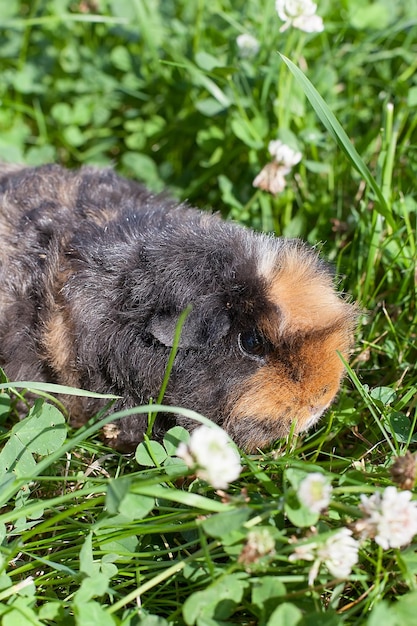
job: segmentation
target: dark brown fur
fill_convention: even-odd
[[[189,303],[194,307],[184,326],[179,349],[164,400],[167,404],[195,409],[225,427],[238,444],[251,451],[287,434],[294,420],[297,432],[311,426],[331,403],[339,388],[343,367],[337,351],[348,357],[356,312],[333,288],[331,273],[314,251],[300,242],[257,234],[208,214],[151,194],[139,184],[118,177],[112,170],[86,167],[74,172],[54,165],[33,168],[0,166],[0,364],[10,379],[54,382],[123,396],[115,408],[133,407],[158,396],[179,315]],[[133,415],[106,429],[111,445],[128,450],[142,439],[147,418]],[[103,406],[100,400],[73,398],[67,401],[73,425],[82,424]],[[192,428],[196,425],[182,416],[159,415],[155,433],[161,433],[174,422]]]

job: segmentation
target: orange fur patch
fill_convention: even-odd
[[[43,345],[48,362],[57,374],[61,375],[63,383],[67,385],[76,386],[79,384],[79,380],[74,363],[73,339],[63,313],[59,310],[56,310],[47,322],[43,335]]]
[[[347,304],[334,290],[332,278],[328,272],[317,267],[317,258],[308,251],[301,248],[289,248],[284,251],[280,269],[275,274],[272,279],[268,290],[270,298],[278,307],[281,315],[281,321],[278,328],[279,334],[315,331],[332,326],[340,320],[354,318],[352,306]]]
[[[66,319],[64,313],[57,307],[46,324],[43,334],[42,340],[44,352],[47,361],[56,374],[58,383],[68,386],[77,388],[81,387],[79,375],[76,368],[73,344],[73,338],[70,325]],[[89,401],[84,398],[76,396],[63,394],[60,398],[69,413],[70,418],[70,422],[73,427],[81,427],[85,422],[85,413],[86,415],[85,403]]]

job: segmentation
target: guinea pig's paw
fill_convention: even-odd
[[[102,430],[102,438],[107,445],[112,448],[124,453],[128,453],[133,452],[138,444],[142,439],[142,434],[139,436],[137,431],[132,433],[130,429],[125,427],[123,418],[116,423],[110,423],[105,425]]]
[[[103,438],[110,447],[116,447],[115,444],[117,441],[121,431],[120,430],[116,423],[109,423],[104,426],[102,430]]]

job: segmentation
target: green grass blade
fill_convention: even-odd
[[[162,404],[162,403],[169,380],[174,363],[175,359],[178,349],[182,331],[184,325],[188,316],[191,312],[193,306],[188,305],[184,311],[180,315],[176,326],[172,348],[169,357],[161,387],[157,400],[156,404]]]
[[[25,389],[29,391],[46,393],[51,394],[55,393],[65,395],[73,395],[83,397],[87,397],[103,399],[118,399],[120,396],[89,391],[58,384],[32,381],[19,381],[15,382],[0,383],[0,391],[2,390]]]
[[[375,179],[355,148],[343,128],[322,97],[309,80],[297,66],[285,56],[279,53],[281,58],[287,66],[303,90],[310,103],[321,121],[337,144],[373,191],[378,201],[376,209],[386,220],[391,227],[395,229],[395,223],[389,207],[385,198],[380,188]]]

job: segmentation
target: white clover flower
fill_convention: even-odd
[[[317,543],[312,541],[307,543],[301,544],[296,546],[294,552],[289,557],[289,562],[293,562],[299,560],[314,561],[316,558]]]
[[[240,56],[246,58],[251,58],[255,57],[258,53],[260,48],[260,44],[258,40],[253,36],[249,34],[245,33],[237,37],[236,41],[239,51]]]
[[[309,573],[308,584],[312,586],[317,575],[321,564],[326,566],[330,574],[338,578],[347,578],[350,574],[354,565],[358,562],[359,543],[352,536],[352,531],[346,528],[342,528],[334,534],[328,537],[324,543],[313,542],[302,545],[296,547],[294,553],[289,556],[289,561],[292,562],[299,560],[314,561]]]
[[[319,547],[317,552],[319,560],[325,564],[331,574],[338,578],[347,578],[350,574],[353,567],[358,561],[358,556],[359,544],[352,536],[352,531],[346,528],[342,528],[335,534],[328,538],[324,544]]]
[[[408,544],[417,533],[417,501],[411,501],[411,492],[407,490],[399,491],[393,486],[388,486],[383,493],[377,492],[370,496],[361,495],[361,503],[359,507],[365,515],[364,519],[358,521],[357,525],[363,537],[372,537],[383,549],[403,547]]]
[[[199,427],[192,432],[188,444],[182,443],[178,446],[176,454],[185,461],[188,467],[195,468],[196,475],[210,484],[217,489],[226,489],[230,482],[238,478],[242,469],[238,452],[232,445],[228,435],[223,431],[217,428],[212,428],[203,425]]]
[[[302,159],[302,154],[293,150],[291,147],[278,140],[269,141],[268,149],[273,159],[271,162],[267,163],[253,181],[253,186],[269,192],[274,195],[278,194],[284,190],[287,182],[285,176],[290,172],[292,167],[298,163]]]
[[[289,170],[285,173],[289,173],[290,169],[295,165],[301,160],[302,156],[301,152],[295,151],[289,146],[285,144],[279,140],[273,140],[269,142],[268,149],[271,155],[277,163],[278,163]]]
[[[256,551],[259,556],[264,556],[272,553],[275,549],[275,541],[270,532],[267,528],[260,528],[252,530],[248,533],[247,538],[247,545],[250,546],[251,550]]]
[[[324,29],[323,19],[316,14],[317,6],[312,0],[276,0],[275,5],[279,17],[284,23],[280,30],[281,33],[286,30],[291,26],[310,33],[315,32],[322,32]]]
[[[284,190],[286,186],[286,182],[285,175],[289,172],[274,161],[273,162],[267,163],[253,181],[253,186],[269,192],[274,195],[276,195]]]
[[[314,542],[301,545],[295,547],[295,551],[288,558],[289,562],[292,562],[300,560],[311,561],[315,561],[309,571],[308,582],[309,586],[313,585],[314,581],[317,576],[321,563],[320,559],[317,556],[317,544]]]
[[[267,528],[256,528],[248,533],[245,544],[239,557],[238,562],[248,566],[259,561],[262,557],[269,556],[273,556],[275,552],[275,541],[270,532]]]
[[[310,509],[312,512],[319,513],[329,505],[332,488],[327,479],[324,475],[318,472],[314,472],[306,476],[300,483],[297,495],[300,503]]]

